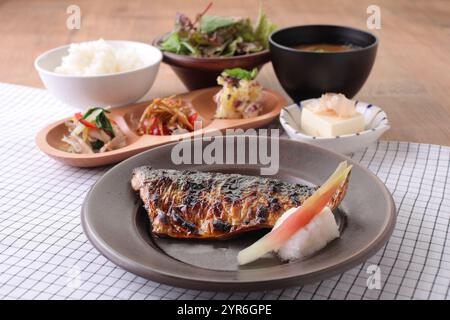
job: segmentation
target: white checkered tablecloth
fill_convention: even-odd
[[[354,159],[374,172],[388,187],[393,194],[398,210],[398,222],[392,237],[386,246],[364,264],[336,277],[310,285],[266,292],[236,293],[206,292],[181,289],[146,280],[117,267],[97,252],[84,236],[80,223],[80,208],[87,190],[107,169],[84,169],[65,166],[43,155],[34,144],[34,136],[45,124],[70,115],[73,111],[42,90],[0,83],[0,299],[218,299],[434,299],[449,299],[450,255],[449,225],[450,207],[449,176],[450,148],[434,145],[399,142],[382,142],[354,155]],[[381,289],[367,287],[367,268],[372,264],[380,266]]]

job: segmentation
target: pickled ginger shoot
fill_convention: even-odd
[[[316,251],[321,249],[330,241],[340,235],[331,212],[326,207],[342,184],[344,184],[352,168],[346,161],[340,163],[337,169],[320,188],[299,207],[289,210],[281,217],[272,231],[247,248],[239,252],[237,259],[239,264],[242,265],[255,261],[267,253],[272,252],[277,252],[283,260],[290,260],[311,254]],[[294,252],[290,249],[297,246],[301,248]],[[305,234],[301,236],[300,231]]]

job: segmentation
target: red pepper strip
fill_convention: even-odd
[[[150,133],[153,135],[161,135],[158,126],[154,125],[150,128]]]
[[[75,112],[74,118],[79,121],[84,125],[89,128],[96,129],[98,129],[98,127],[94,124],[90,122],[89,122],[82,118],[83,117],[81,113],[80,112],[76,113]]]
[[[152,118],[148,118],[143,121],[143,125],[144,129],[147,134],[158,135],[159,130],[157,124],[156,125],[157,119],[157,117],[150,117]],[[157,130],[155,131],[155,127]],[[155,133],[153,132],[157,132]]]
[[[86,119],[79,119],[80,122],[84,125],[89,128],[96,129],[98,129],[98,127],[94,124],[85,120]]]
[[[149,128],[150,127],[154,125],[156,121],[156,117],[151,117],[150,119],[148,118],[144,120],[143,124],[144,126]]]
[[[192,114],[188,117],[188,121],[193,125],[194,125],[196,120],[198,117],[198,113],[194,113]]]

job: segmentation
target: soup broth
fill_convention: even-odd
[[[291,47],[293,48],[300,51],[315,52],[321,53],[332,52],[344,52],[354,50],[360,47],[350,44],[334,44],[322,43],[318,43],[316,44],[301,44],[293,46]]]

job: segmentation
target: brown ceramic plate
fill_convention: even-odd
[[[216,108],[213,98],[220,88],[214,87],[190,92],[177,96],[191,105],[204,120],[202,129],[187,134],[158,136],[148,135],[140,136],[136,134],[137,124],[141,115],[150,102],[143,102],[122,107],[112,109],[110,115],[126,135],[128,140],[128,146],[104,153],[88,154],[76,154],[63,151],[66,146],[60,139],[68,132],[64,123],[67,119],[61,120],[49,125],[38,133],[36,137],[36,143],[41,150],[49,156],[66,164],[79,167],[95,167],[119,162],[143,151],[187,137],[234,128],[248,129],[261,127],[270,123],[278,116],[281,110],[286,104],[285,98],[279,94],[269,90],[265,90],[262,102],[263,110],[259,116],[247,119],[213,119]]]
[[[175,286],[201,290],[238,291],[265,290],[299,285],[324,279],[343,272],[365,261],[379,250],[391,235],[395,224],[395,207],[390,193],[379,179],[365,168],[354,163],[347,196],[335,214],[341,229],[341,236],[326,247],[306,260],[287,263],[282,263],[274,257],[259,260],[248,265],[239,267],[236,261],[237,252],[258,239],[263,233],[252,232],[232,240],[212,241],[198,241],[154,238],[149,231],[149,223],[141,202],[130,186],[130,179],[133,168],[143,165],[150,165],[156,168],[189,169],[205,171],[233,172],[254,175],[259,173],[259,165],[173,165],[171,159],[172,144],[146,151],[119,164],[107,172],[93,187],[84,201],[81,218],[84,232],[95,247],[110,260],[123,268],[148,279]],[[276,177],[288,182],[307,182],[313,184],[321,184],[345,157],[318,147],[290,140],[280,139],[280,169]],[[203,147],[212,142],[203,142]]]

